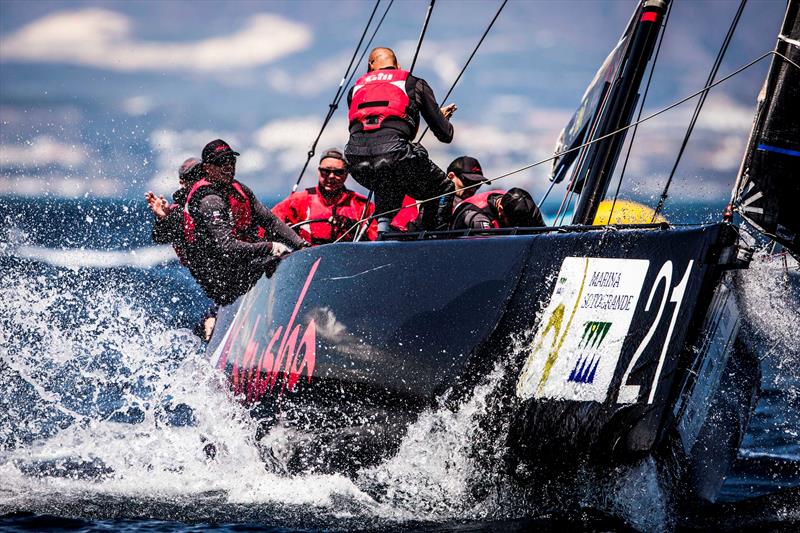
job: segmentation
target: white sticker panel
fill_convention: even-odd
[[[517,384],[517,396],[523,399],[538,398],[604,402],[635,312],[649,264],[649,260],[573,257],[566,257],[563,262],[549,303],[543,314]]]

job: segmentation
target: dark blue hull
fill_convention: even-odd
[[[739,313],[727,279],[736,234],[729,225],[722,224],[684,228],[644,228],[555,231],[521,235],[330,245],[293,254],[235,304],[222,310],[209,350],[214,362],[229,375],[235,393],[252,405],[267,426],[278,421],[318,437],[322,444],[295,458],[295,469],[350,471],[390,455],[420,411],[444,397],[455,407],[500,364],[504,376],[494,394],[487,425],[506,428],[491,435],[508,445],[503,467],[532,478],[547,470],[569,471],[581,465],[615,465],[648,456],[660,457],[698,496],[713,499],[741,438],[756,397],[759,380],[757,360],[736,346]],[[725,443],[708,453],[708,442]]]

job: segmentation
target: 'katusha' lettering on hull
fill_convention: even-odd
[[[258,299],[255,290],[248,294],[242,302],[234,322],[229,329],[229,336],[221,344],[222,348],[218,358],[217,366],[224,370],[230,365],[230,380],[235,395],[245,395],[247,402],[256,402],[279,385],[279,394],[294,390],[303,373],[311,384],[316,361],[316,322],[311,318],[305,328],[300,324],[296,324],[297,317],[320,262],[319,258],[312,266],[286,325],[279,325],[269,340],[258,335],[263,331],[270,331],[269,324],[262,323],[264,313],[254,308]]]

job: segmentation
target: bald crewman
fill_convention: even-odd
[[[380,47],[371,51],[368,62],[368,72],[358,80],[348,94],[350,138],[345,150],[351,174],[358,183],[374,192],[379,231],[388,231],[391,219],[397,213],[380,214],[400,208],[405,194],[419,201],[445,194],[442,199],[423,204],[421,220],[425,230],[446,229],[451,217],[454,186],[445,173],[429,159],[427,151],[420,144],[412,144],[420,126],[420,114],[439,141],[450,144],[453,137],[453,127],[449,120],[456,108],[454,103],[440,109],[428,83],[401,69],[392,49]]]

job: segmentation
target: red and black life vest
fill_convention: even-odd
[[[386,117],[395,117],[409,122],[414,127],[409,112],[410,99],[406,91],[406,81],[410,73],[406,71],[397,69],[382,70],[372,71],[359,78],[354,86],[348,117],[351,125],[356,121],[361,123],[364,131],[378,130]]]
[[[340,238],[347,241],[352,240],[355,232],[351,231],[343,236],[345,230],[331,225],[327,222],[318,222],[322,220],[327,220],[336,215],[340,215],[353,220],[361,220],[366,200],[364,196],[346,189],[331,203],[327,203],[326,199],[319,193],[318,187],[312,187],[291,195],[272,208],[272,212],[280,219],[289,224],[296,224],[306,221],[319,221],[300,225],[297,230],[301,238],[314,245],[331,243]],[[377,223],[373,221],[367,231],[367,238],[374,241],[377,237]],[[374,210],[374,204],[370,203],[370,207],[366,210],[366,215],[371,215]]]
[[[242,187],[238,182],[234,181],[231,184],[233,190],[227,197],[233,223],[232,235],[240,241],[252,242],[264,239],[267,230],[260,226],[253,228],[253,217],[252,204],[249,197]],[[188,194],[184,205],[183,220],[184,239],[186,243],[192,245],[195,241],[195,224],[190,212],[191,199],[198,193],[213,192],[207,188],[213,184],[205,179],[201,179],[194,184]]]
[[[460,211],[468,206],[474,206],[491,218],[491,223],[493,228],[500,228],[499,221],[496,217],[494,211],[489,208],[489,197],[493,195],[503,195],[507,192],[504,190],[491,190],[476,194],[462,201],[455,209],[453,219],[457,216]]]

